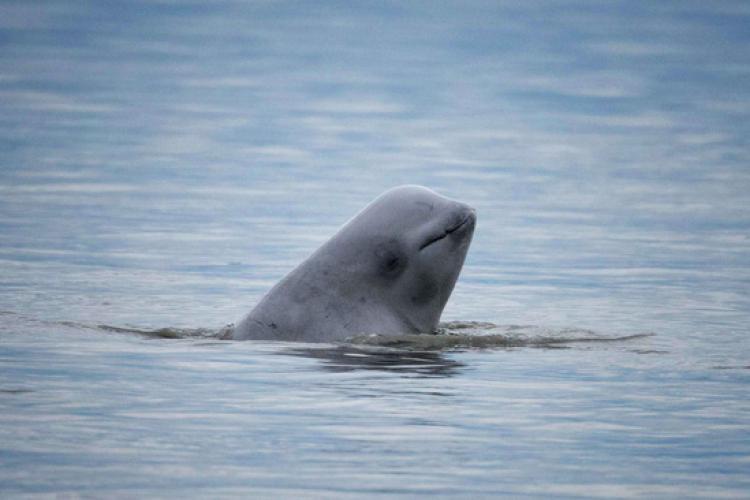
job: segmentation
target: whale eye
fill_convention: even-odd
[[[384,264],[384,269],[388,272],[390,272],[398,268],[399,264],[399,260],[397,256],[393,255],[389,255],[385,261]]]
[[[399,251],[396,245],[382,244],[375,248],[375,254],[377,261],[377,272],[381,275],[390,278],[394,278],[402,273],[405,267],[406,261],[406,257],[403,253]]]

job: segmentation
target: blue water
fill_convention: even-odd
[[[305,497],[406,496],[576,498],[746,498],[750,492],[750,296],[750,53],[746,2],[529,2],[0,2],[0,496]],[[475,334],[523,332],[528,341],[489,348],[363,349],[346,346],[218,341],[209,333],[240,319],[275,282],[381,191],[403,183],[423,184],[477,208],[478,224],[466,264],[443,318],[500,324],[476,329]],[[170,340],[98,327],[209,329]],[[626,341],[544,343],[539,339],[642,335]]]

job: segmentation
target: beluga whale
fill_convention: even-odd
[[[462,268],[474,231],[476,220],[475,210],[467,205],[440,195],[422,186],[408,185],[391,189],[382,194],[341,227],[337,233],[277,283],[231,331],[229,338],[240,340],[246,339],[315,342],[336,342],[359,334],[398,335],[433,332],[437,327],[442,313]]]

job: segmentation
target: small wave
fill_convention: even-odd
[[[108,325],[96,325],[96,329],[107,332],[127,334],[133,334],[150,338],[169,339],[222,339],[226,337],[227,332],[231,332],[231,325],[220,329],[198,328],[173,328],[169,327],[151,330],[126,327],[119,327]]]
[[[434,351],[464,348],[515,348],[522,347],[567,348],[572,344],[624,342],[654,336],[653,332],[630,335],[603,335],[588,329],[574,328],[561,328],[557,329],[533,325],[499,325],[489,322],[467,321],[442,322],[433,334],[381,335],[356,335],[335,344],[354,347],[371,347],[417,351]],[[181,339],[230,340],[234,325],[229,325],[219,328],[187,328],[169,327],[149,329],[101,324],[96,325],[67,321],[52,322],[30,318],[8,311],[0,311],[4,315],[14,315],[27,321],[109,333],[132,335],[156,339]]]
[[[419,334],[395,336],[371,335],[355,336],[347,340],[349,344],[420,350],[438,350],[458,348],[508,348],[525,347],[564,348],[577,343],[622,342],[651,336],[655,334],[648,333],[618,336],[605,336],[588,329],[567,328],[555,329],[531,325],[498,325],[488,322],[455,321],[442,323],[434,334]]]
[[[8,316],[14,318],[13,329],[18,330],[23,330],[25,326],[43,326],[57,329],[64,327],[76,330],[93,330],[98,332],[134,335],[151,338],[174,339],[200,338],[205,339],[220,339],[227,335],[227,331],[231,334],[232,324],[219,329],[201,328],[182,328],[170,327],[154,329],[148,329],[126,326],[117,326],[102,324],[95,324],[72,321],[59,321],[40,319],[11,311],[0,310],[0,316]]]
[[[463,321],[442,322],[437,331],[431,334],[413,334],[392,336],[386,335],[360,335],[351,337],[338,344],[353,346],[365,346],[416,351],[431,351],[464,348],[474,348],[478,349],[531,347],[548,348],[568,348],[571,344],[582,343],[624,342],[654,335],[649,333],[619,336],[605,336],[588,329],[569,328],[555,329],[531,325],[498,325],[487,322]],[[104,325],[91,326],[62,323],[66,325],[97,329],[101,331],[122,334],[132,334],[155,339],[198,339],[231,340],[231,335],[234,325],[229,325],[218,329],[204,328],[173,328],[145,329]]]

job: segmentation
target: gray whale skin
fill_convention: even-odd
[[[247,316],[243,318],[231,332],[231,338],[241,340],[248,339],[317,342],[331,342],[362,334],[399,335],[434,332],[460,272],[473,234],[476,220],[475,210],[462,203],[449,199],[421,186],[402,186],[386,191],[350,220],[329,240],[273,287]]]

